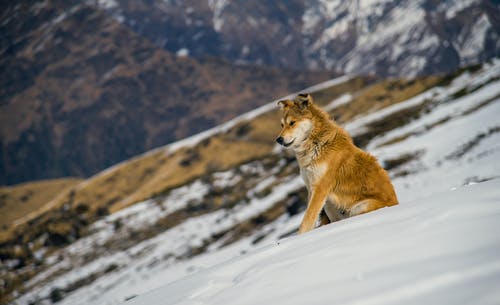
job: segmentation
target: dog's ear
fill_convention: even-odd
[[[301,93],[297,96],[296,101],[297,105],[302,109],[305,109],[309,107],[313,102],[312,97],[310,94],[305,93]]]
[[[285,109],[293,106],[293,102],[289,100],[281,100],[277,102],[279,103],[278,104],[281,108],[283,110]]]

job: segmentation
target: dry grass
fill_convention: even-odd
[[[354,96],[352,101],[335,109],[333,112],[334,117],[338,122],[343,123],[349,121],[362,114],[384,108],[391,105],[408,99],[438,84],[441,78],[434,76],[429,77],[425,77],[413,80],[402,80],[396,79],[386,80],[369,86]]]
[[[0,187],[0,228],[5,229],[14,222],[24,217],[30,213],[42,210],[45,205],[60,193],[66,191],[82,181],[81,179],[73,178],[46,180],[22,184],[6,187]]]

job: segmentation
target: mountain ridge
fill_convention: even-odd
[[[407,77],[451,72],[461,67],[480,63],[499,55],[500,19],[500,7],[491,1],[473,0],[459,0],[443,2],[430,0],[408,1],[357,1],[295,0],[284,3],[252,3],[236,0],[198,2],[188,1],[140,1],[118,0],[114,1],[99,1],[95,4],[135,31],[148,37],[158,45],[172,52],[186,52],[195,57],[210,56],[216,54],[233,62],[299,67],[305,69],[329,68],[345,73]]]

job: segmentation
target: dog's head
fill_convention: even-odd
[[[300,94],[293,100],[282,100],[277,103],[283,111],[283,115],[281,121],[282,130],[276,140],[276,142],[283,146],[292,148],[299,147],[309,136],[313,128],[312,114],[311,113],[310,108],[313,102],[312,97],[308,94]]]

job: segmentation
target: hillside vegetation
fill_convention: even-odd
[[[59,195],[69,189],[72,188],[82,181],[82,179],[72,178],[49,180],[26,183],[10,187],[0,187],[0,213],[2,216],[0,219],[0,226],[5,230],[9,227],[14,226],[18,223],[23,223],[23,218],[28,219],[35,216],[30,216],[31,213],[38,214],[47,209],[46,204]]]

